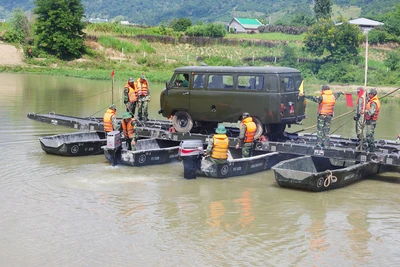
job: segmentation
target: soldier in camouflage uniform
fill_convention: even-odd
[[[357,89],[357,94],[358,96],[356,106],[356,114],[354,115],[356,134],[359,141],[360,141],[363,133],[363,129],[365,122],[364,114],[365,110],[366,103],[365,98],[365,94],[364,89],[361,87]]]
[[[228,157],[229,143],[229,139],[226,134],[226,127],[221,124],[219,124],[215,131],[217,133],[211,137],[209,140],[208,145],[205,152],[206,160],[207,160],[214,163],[221,164],[226,162]]]
[[[243,143],[242,148],[242,156],[243,158],[252,156],[252,152],[254,143],[254,138],[257,128],[256,124],[254,123],[252,118],[251,118],[249,113],[245,112],[242,115],[242,120],[240,126],[240,131],[238,139],[238,142],[236,146],[236,149],[238,149],[241,142]]]
[[[365,115],[366,141],[368,145],[367,151],[373,151],[375,147],[374,141],[374,131],[378,117],[378,116],[380,109],[380,102],[377,96],[377,90],[373,88],[371,88],[368,93],[368,102],[365,109]]]
[[[323,84],[321,91],[321,96],[305,96],[305,98],[310,100],[319,104],[318,108],[317,127],[317,140],[318,144],[322,147],[329,147],[329,135],[331,123],[334,111],[334,105],[337,98],[344,92],[340,92],[333,94],[329,86]]]

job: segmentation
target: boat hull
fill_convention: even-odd
[[[106,146],[103,147],[105,156],[108,161],[113,165],[142,166],[162,164],[178,161],[179,142],[167,140],[155,139],[143,139],[137,141],[137,150],[133,151],[122,148],[116,149],[117,150],[107,148]]]
[[[226,178],[251,174],[271,169],[271,167],[275,165],[279,162],[285,160],[295,157],[298,157],[298,155],[284,153],[272,152],[259,152],[260,154],[251,157],[245,158],[237,158],[229,160],[226,163],[220,164],[213,163],[205,159],[202,160],[200,170],[196,170],[196,175],[199,176],[215,178]],[[240,152],[240,150],[235,150]]]
[[[62,134],[58,135],[42,137],[39,139],[41,144],[42,149],[47,153],[50,154],[65,156],[81,156],[102,154],[103,152],[102,146],[106,145],[106,136],[104,132],[78,132],[76,133]]]
[[[379,164],[371,162],[358,163],[349,161],[329,159],[330,158],[307,156],[303,156],[294,159],[290,159],[279,163],[272,168],[274,172],[277,183],[282,187],[306,190],[316,192],[318,192],[341,188],[370,176],[375,175],[379,172]]]

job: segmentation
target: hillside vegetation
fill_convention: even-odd
[[[313,0],[282,0],[278,1],[272,0],[241,0],[235,1],[213,0],[186,0],[174,1],[156,0],[146,1],[140,0],[118,1],[94,0],[96,1],[82,0],[85,12],[87,18],[100,18],[120,21],[125,20],[142,25],[159,25],[160,23],[169,21],[174,18],[188,18],[195,22],[197,21],[212,22],[227,22],[231,21],[233,17],[249,17],[258,18],[270,23],[274,24],[278,21],[282,21],[289,20],[298,14],[312,15],[312,8]],[[333,0],[334,7],[333,14],[333,19],[343,16],[350,19],[360,17],[375,17],[390,10],[399,0]],[[34,6],[34,0],[3,0],[0,4],[0,18],[10,18],[13,10],[20,7],[29,12]]]

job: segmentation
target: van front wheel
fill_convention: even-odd
[[[176,131],[181,132],[189,132],[193,127],[193,121],[190,115],[185,111],[177,111],[174,115],[172,119],[172,124]]]

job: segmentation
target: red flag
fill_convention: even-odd
[[[348,93],[346,95],[346,106],[351,107],[355,106],[353,104],[352,94]]]
[[[114,77],[114,69],[111,74],[111,77]]]

